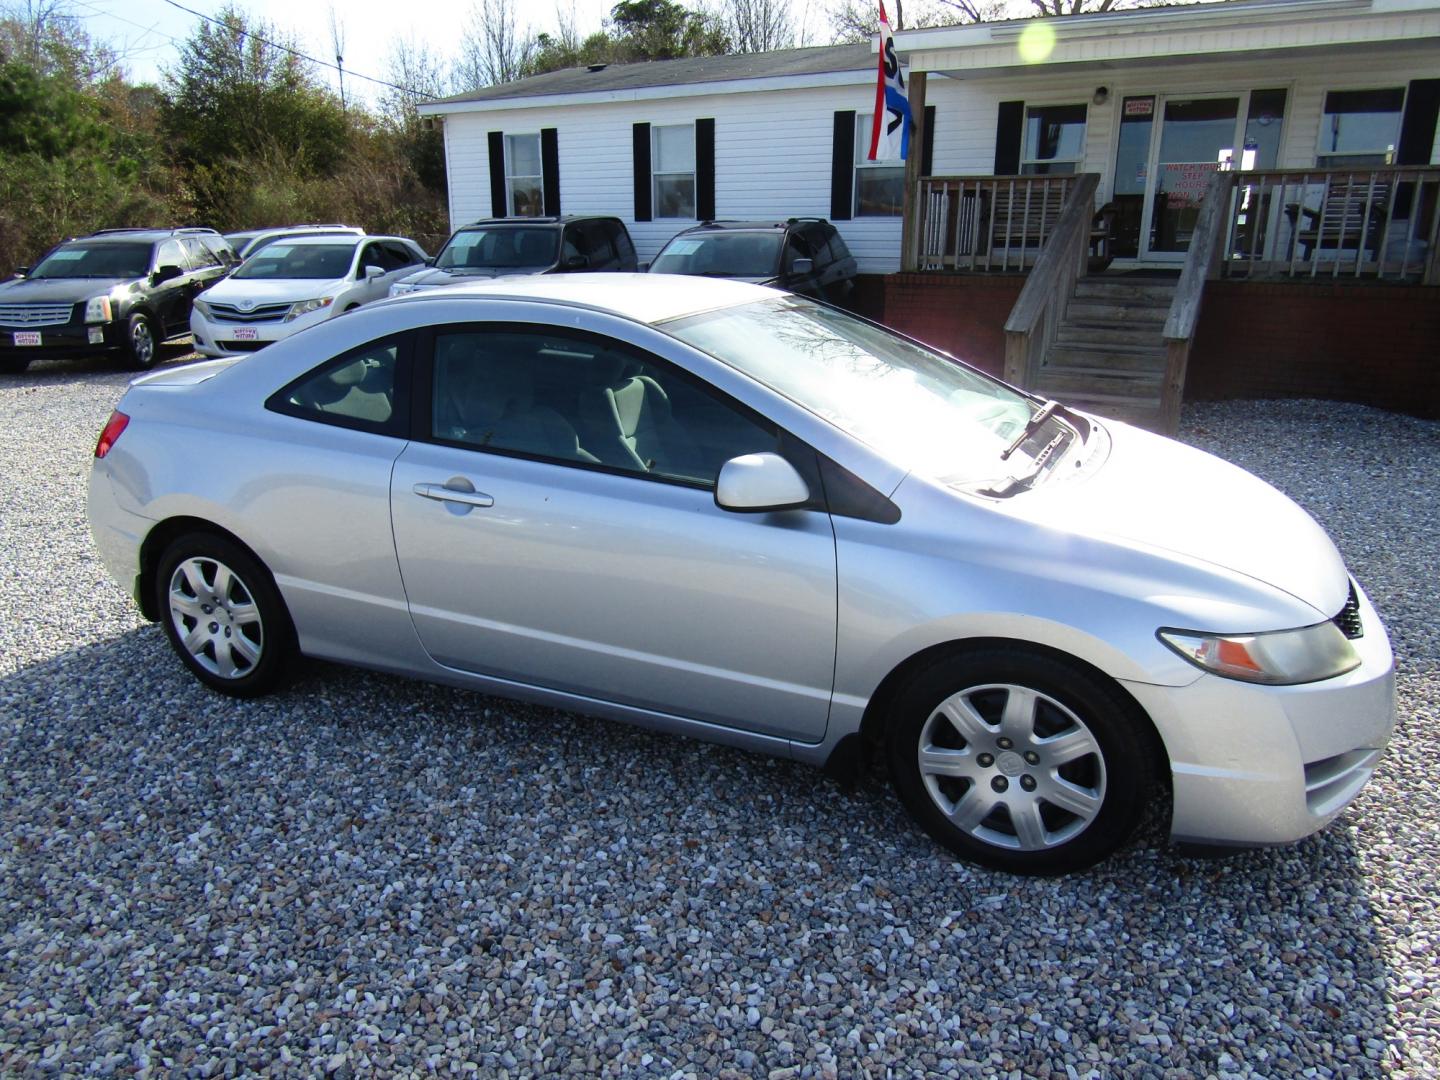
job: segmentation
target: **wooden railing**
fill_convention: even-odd
[[[1287,277],[1294,279],[1372,278],[1440,285],[1440,210],[1440,167],[1374,167],[1344,169],[1223,173],[1229,179],[1228,214],[1221,251],[1220,274],[1229,278]]]
[[[918,179],[912,202],[918,221],[906,232],[910,249],[903,253],[904,267],[926,271],[944,270],[1022,272],[1035,265],[1057,225],[1067,196],[1079,178],[1071,175],[1036,176],[929,176]]]
[[[1235,173],[1217,172],[1212,176],[1200,208],[1170,310],[1163,331],[1166,350],[1166,364],[1162,383],[1160,429],[1164,433],[1173,435],[1177,430],[1189,355],[1197,326],[1205,282],[1214,275],[1222,249],[1221,241],[1226,235],[1226,211],[1229,207]]]
[[[1098,174],[1087,173],[1073,177],[1065,199],[1055,219],[1049,242],[1039,254],[1005,325],[1006,340],[1005,379],[1024,388],[1033,385],[1036,373],[1051,345],[1077,281],[1084,272],[1088,261],[1095,194],[1099,181]]]

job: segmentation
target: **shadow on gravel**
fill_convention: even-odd
[[[1350,816],[1301,845],[1211,861],[1183,859],[1164,847],[1159,825],[1096,871],[1056,881],[1007,877],[952,862],[911,825],[886,787],[872,782],[847,792],[804,766],[482,696],[321,664],[308,664],[288,692],[246,703],[211,694],[186,675],[156,627],[142,628],[0,679],[0,910],[0,1041],[12,1046],[0,1067],[19,1071],[63,1037],[65,1062],[92,1063],[137,1041],[181,1064],[205,1061],[207,1030],[245,1034],[233,1055],[243,1067],[268,1063],[281,1044],[312,1057],[387,1032],[387,1067],[422,1064],[424,1042],[445,1039],[444,1017],[469,1017],[481,1035],[465,1049],[484,1068],[508,1054],[531,1071],[589,1070],[589,1060],[641,1073],[700,1059],[701,1071],[803,1062],[807,1046],[826,1045],[842,1076],[887,1062],[1045,1075],[1078,1071],[1289,1074],[1309,1067],[1372,1074],[1386,1061],[1386,973]],[[388,994],[408,1004],[383,1021]]]
[[[90,381],[99,376],[123,377],[125,382],[146,373],[126,368],[117,356],[92,356],[88,357],[48,357],[33,361],[25,371],[19,374],[0,374],[0,388],[23,388],[27,385],[40,386],[53,386],[64,385],[77,381]],[[195,352],[189,338],[176,342],[159,346],[156,367],[182,362],[191,362],[204,359]]]

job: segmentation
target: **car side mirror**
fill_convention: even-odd
[[[182,276],[184,272],[181,267],[173,264],[165,264],[158,267],[151,277],[154,284],[160,284],[164,282],[176,279]]]
[[[366,265],[363,270],[363,276],[365,280],[372,281],[384,276],[385,270],[378,266],[372,265]]]
[[[15,268],[14,272],[14,276],[18,278],[25,278],[29,273],[32,267],[26,266],[20,266]]]
[[[590,264],[590,260],[587,256],[580,254],[576,254],[567,257],[564,265],[567,270],[583,270],[588,268]]]
[[[719,472],[714,500],[720,508],[736,512],[755,513],[797,508],[809,502],[811,497],[807,484],[796,469],[785,459],[772,451],[739,456],[726,462]]]
[[[812,273],[814,268],[814,263],[813,259],[807,258],[797,258],[793,263],[789,273],[793,277],[801,277],[806,276]]]

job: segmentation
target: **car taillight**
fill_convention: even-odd
[[[104,459],[128,425],[130,419],[128,415],[115,410],[101,433],[94,452],[95,459]]]

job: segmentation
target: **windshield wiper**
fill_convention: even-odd
[[[1059,407],[1059,403],[1053,400],[1047,400],[1041,408],[1035,412],[1022,431],[999,455],[1001,461],[1005,461],[1052,416]]]
[[[1022,476],[1010,476],[987,488],[981,489],[981,494],[997,497],[1008,497],[1031,488],[1044,472],[1051,461],[1064,444],[1072,437],[1070,432],[1062,430],[1036,455],[1033,467]]]

